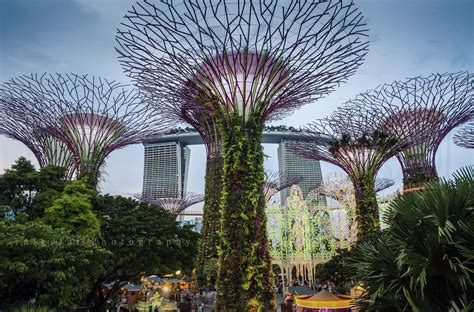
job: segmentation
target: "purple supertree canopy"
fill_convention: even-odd
[[[66,145],[72,154],[79,176],[87,176],[92,179],[92,184],[96,184],[101,167],[107,156],[113,151],[128,145],[138,143],[150,136],[155,136],[170,125],[146,105],[141,96],[135,90],[127,90],[124,85],[117,82],[99,78],[72,74],[63,75],[59,74],[44,74],[40,75],[20,76],[5,83],[3,87],[3,95],[7,94],[16,101],[9,102],[10,108],[24,112],[26,118],[35,122],[39,130],[52,136]]]
[[[296,184],[296,185],[300,183],[304,178],[301,176],[295,176],[284,173],[274,171],[266,172],[266,177],[264,186],[264,190],[265,198],[267,202],[275,195],[283,190],[287,189]]]
[[[274,1],[270,3],[263,1],[209,1],[203,0],[181,1],[162,1],[156,4],[146,0],[136,4],[128,14],[117,35],[119,59],[127,73],[139,87],[160,99],[159,105],[181,102],[197,106],[204,105],[211,110],[225,115],[236,111],[246,120],[250,114],[258,114],[265,120],[287,113],[310,101],[328,94],[355,72],[362,62],[367,50],[366,31],[361,14],[351,1]],[[216,100],[205,103],[195,100],[196,88]]]
[[[145,196],[141,194],[136,194],[135,197],[139,200],[152,206],[159,207],[167,210],[174,215],[178,215],[188,208],[200,202],[204,201],[204,196],[200,194],[192,193],[188,193],[182,198],[152,198]]]
[[[48,133],[32,118],[27,114],[22,105],[24,104],[21,98],[15,97],[10,94],[9,89],[4,86],[0,86],[0,134],[23,143],[33,154],[37,160],[40,167],[51,165],[62,167],[66,169],[66,178],[69,179],[73,176],[75,169],[73,162],[71,153],[65,144]]]
[[[459,146],[467,148],[472,149],[474,148],[474,121],[472,121],[469,123],[457,132],[453,139],[455,144]]]
[[[348,174],[351,179],[363,172],[369,171],[376,173],[383,163],[398,152],[412,143],[411,138],[407,136],[396,138],[382,131],[377,127],[377,120],[368,115],[356,114],[351,115],[348,111],[344,110],[344,118],[340,118],[340,108],[329,117],[317,120],[306,127],[303,140],[295,142],[292,146],[297,154],[306,158],[325,161],[333,164],[341,168]]]
[[[418,77],[383,85],[372,91],[360,95],[355,99],[351,101],[348,110],[369,114],[384,132],[391,134],[396,138],[401,137],[418,137],[418,144],[402,150],[396,155],[403,169],[405,188],[413,184],[427,182],[437,177],[435,162],[436,152],[441,142],[452,129],[468,121],[474,114],[474,107],[472,103],[474,92],[474,76],[466,72],[449,74],[435,74],[425,77]]]

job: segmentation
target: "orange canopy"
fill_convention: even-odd
[[[298,307],[311,308],[331,308],[335,309],[342,308],[347,308],[353,305],[353,300],[350,296],[340,295],[335,295],[325,290],[323,290],[318,293],[314,295],[298,296],[295,299],[296,303]]]

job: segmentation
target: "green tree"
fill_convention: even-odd
[[[56,228],[63,228],[79,235],[90,237],[95,237],[99,235],[100,231],[100,223],[96,216],[92,210],[92,200],[95,194],[92,190],[88,189],[84,182],[80,181],[74,181],[66,185],[64,190],[58,198],[54,200],[52,205],[46,209],[43,221],[49,224]]]
[[[110,295],[126,282],[137,277],[142,273],[170,273],[179,269],[184,272],[192,270],[197,252],[197,243],[199,235],[187,227],[182,227],[175,221],[175,217],[165,210],[140,203],[134,199],[117,196],[101,195],[96,198],[94,204],[94,210],[100,220],[101,226],[101,236],[96,243],[111,252],[111,256],[107,258],[106,264],[107,268],[96,280],[90,294],[90,300],[94,302],[96,311],[100,311]],[[106,295],[102,292],[101,283],[111,280],[116,281],[115,288]]]
[[[31,299],[36,299],[38,303],[56,307],[65,308],[84,298],[95,278],[103,269],[101,264],[107,255],[106,251],[97,246],[93,246],[89,240],[79,236],[71,235],[68,231],[61,229],[54,229],[50,226],[37,221],[20,224],[10,220],[0,220],[0,288],[0,301],[3,305],[24,302]]]
[[[0,176],[0,203],[7,205],[15,212],[22,210],[25,210],[31,207],[32,203],[32,199],[36,190],[35,186],[36,184],[36,171],[33,165],[25,157],[20,157],[10,169],[5,170],[4,174]]]
[[[474,307],[474,228],[474,167],[470,167],[459,172],[452,181],[442,180],[431,184],[423,191],[416,193],[409,193],[394,200],[390,207],[387,215],[389,226],[385,233],[373,241],[365,242],[357,245],[353,255],[348,261],[354,278],[363,284],[367,291],[363,301],[370,304],[372,310],[391,311],[448,311],[463,308],[468,310]]]
[[[4,174],[0,176],[0,205],[9,206],[15,215],[21,212],[26,212],[31,220],[42,216],[46,207],[51,204],[52,200],[59,196],[63,189],[66,183],[64,179],[65,169],[60,167],[50,166],[42,168],[38,171],[33,166],[30,161],[23,157],[20,157],[11,168],[6,170]]]

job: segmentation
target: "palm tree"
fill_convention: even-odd
[[[391,204],[386,217],[390,227],[373,240],[358,243],[348,261],[348,265],[355,280],[359,281],[367,291],[360,300],[369,310],[382,311],[431,311],[470,310],[474,305],[474,166],[458,170],[451,181],[442,180],[432,183],[422,192],[406,194],[395,199]]]

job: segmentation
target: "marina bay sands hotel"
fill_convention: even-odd
[[[190,152],[189,145],[197,145],[204,144],[198,133],[191,130],[187,131],[179,131],[174,134],[170,134],[144,142],[144,167],[143,190],[143,195],[153,198],[171,197],[174,198],[182,198],[186,191],[189,168]],[[319,161],[305,159],[298,156],[289,150],[288,143],[298,138],[298,132],[290,131],[265,131],[263,135],[263,143],[270,144],[278,144],[278,156],[279,172],[294,176],[302,176],[304,179],[299,184],[303,192],[304,197],[311,190],[321,185],[322,178],[321,169]],[[289,191],[287,190],[281,194],[282,203],[284,203]]]

